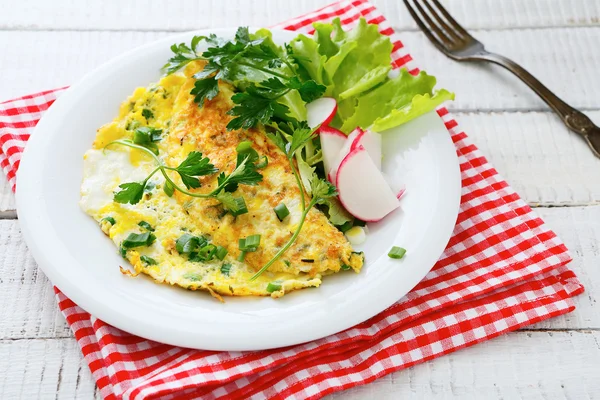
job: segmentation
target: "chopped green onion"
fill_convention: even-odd
[[[170,182],[166,181],[165,182],[163,188],[163,190],[168,197],[172,197],[174,193],[174,188],[172,184]]]
[[[140,221],[137,225],[149,231],[154,232],[155,230],[148,222],[144,221]]]
[[[341,269],[345,271],[350,270],[351,270],[351,267],[350,266],[346,264],[342,264]]]
[[[239,248],[241,251],[239,258],[238,256],[238,261],[243,262],[247,252],[255,252],[259,246],[260,242],[261,235],[255,234],[257,235],[251,235],[246,238],[239,239]]]
[[[397,259],[401,259],[405,255],[406,251],[404,248],[393,246],[389,252],[388,255],[390,258]]]
[[[143,255],[140,257],[141,261],[142,261],[148,265],[155,265],[158,263],[154,259],[148,256],[144,255]]]
[[[215,255],[219,260],[223,260],[227,254],[228,252],[228,251],[225,247],[219,246],[218,245],[216,251]]]
[[[105,221],[108,222],[112,225],[115,225],[116,222],[114,218],[110,216],[106,217],[105,217],[100,221],[103,222]]]
[[[257,249],[260,244],[261,235],[257,234],[253,235],[251,235],[244,239],[239,239],[239,249],[243,251],[249,252],[253,252],[257,250]]]
[[[268,160],[267,156],[266,156],[262,155],[264,156],[259,157],[259,161],[256,164],[256,168],[261,169],[266,167],[267,165],[268,167]]]
[[[277,291],[281,290],[282,286],[280,284],[274,283],[269,283],[266,288],[267,292],[272,293],[276,291]]]
[[[248,213],[248,210],[245,201],[243,197],[234,197],[233,199],[235,203],[235,206],[228,208],[229,212],[234,216],[242,215],[243,214]]]
[[[229,263],[225,263],[221,266],[220,271],[223,275],[229,276],[230,274],[230,270],[232,265]]]
[[[283,260],[283,261],[286,265],[287,266],[289,267],[291,264],[292,263],[288,260]]]
[[[120,246],[119,249],[119,253],[122,257],[122,258],[126,259],[126,254],[127,250],[122,246]]]
[[[176,250],[181,254],[189,254],[196,250],[200,245],[200,238],[187,233],[186,233],[176,240]]]
[[[154,234],[147,232],[141,234],[131,233],[129,235],[122,243],[121,246],[126,249],[135,248],[133,247],[149,246],[155,241],[156,237]]]
[[[280,203],[273,209],[275,212],[279,220],[282,221],[290,214],[289,210],[285,204],[286,203]]]
[[[200,249],[198,252],[198,256],[204,261],[208,261],[212,260],[217,250],[216,246],[212,244],[208,244]]]

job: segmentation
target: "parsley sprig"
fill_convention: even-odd
[[[236,190],[239,184],[255,185],[262,180],[262,176],[257,170],[255,162],[258,158],[258,154],[252,149],[253,153],[247,151],[242,157],[238,151],[237,165],[231,173],[221,172],[218,177],[218,185],[213,191],[206,193],[199,193],[191,192],[186,189],[195,189],[201,187],[200,177],[214,174],[218,171],[207,157],[196,151],[190,152],[184,161],[176,167],[167,167],[159,157],[150,149],[126,139],[110,142],[106,147],[113,145],[122,145],[145,152],[153,158],[158,165],[142,182],[129,182],[118,185],[121,190],[114,193],[114,201],[121,203],[137,204],[143,197],[144,190],[152,176],[159,172],[164,176],[165,180],[164,190],[167,195],[171,196],[175,190],[195,198],[214,198],[220,201],[226,210],[230,211],[235,216],[248,211],[243,197],[235,197],[230,193]],[[167,171],[174,171],[179,175],[185,188],[176,184]]]
[[[219,94],[218,79],[232,84],[241,90],[232,97],[235,106],[227,113],[235,117],[227,126],[227,130],[248,129],[260,124],[266,124],[273,118],[288,119],[290,110],[282,99],[293,91],[297,91],[302,101],[308,103],[322,96],[326,88],[313,80],[301,78],[290,46],[278,47],[268,38],[250,34],[247,27],[239,27],[234,40],[225,40],[212,35],[208,36],[194,36],[189,46],[183,43],[170,47],[174,54],[163,68],[167,74],[175,72],[190,62],[197,60],[207,61],[204,69],[194,75],[196,82],[190,93],[194,96],[194,100],[201,108],[207,99],[211,100]],[[200,54],[196,51],[200,41],[206,41],[208,48]]]

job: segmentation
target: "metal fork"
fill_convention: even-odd
[[[525,83],[543,99],[562,120],[567,127],[584,138],[596,156],[600,158],[600,128],[593,123],[586,115],[567,104],[557,96],[525,69],[513,61],[501,55],[489,52],[485,48],[483,44],[468,33],[447,11],[437,0],[412,0],[413,6],[409,0],[403,0],[414,20],[429,39],[437,48],[447,56],[458,61],[484,61],[493,63],[501,66],[513,73]]]

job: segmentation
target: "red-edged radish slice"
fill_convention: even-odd
[[[337,110],[337,103],[334,98],[326,97],[322,97],[312,102],[307,104],[307,120],[309,127],[313,128],[319,125],[328,125],[334,117]]]
[[[330,169],[325,169],[325,171],[329,171],[328,176],[329,181],[335,184],[336,180],[336,176],[339,166],[343,160],[352,150],[352,146],[354,143],[356,138],[363,133],[362,128],[358,127],[350,133],[347,137],[346,141],[343,146],[335,157],[334,161],[331,165]]]
[[[319,129],[324,168],[325,171],[329,171],[347,140],[347,136],[337,129],[326,126],[321,126]]]
[[[351,151],[361,145],[365,148],[373,160],[376,165],[378,169],[381,169],[382,149],[382,139],[380,134],[378,133],[367,130],[361,131],[359,127],[359,133],[353,141],[349,151]]]
[[[344,158],[338,170],[336,181],[340,201],[347,211],[354,216],[364,221],[371,222],[379,221],[398,207],[400,203],[380,172],[364,147],[360,144]]]

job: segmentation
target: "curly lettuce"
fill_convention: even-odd
[[[446,100],[453,100],[455,95],[444,89],[434,90],[436,78],[423,72],[413,77],[405,68],[395,77],[390,77],[392,44],[388,37],[379,33],[377,25],[368,24],[362,17],[356,26],[347,32],[343,30],[339,18],[335,18],[331,24],[321,23],[314,23],[315,33],[312,39],[301,34],[289,44],[291,54],[300,68],[300,73],[326,87],[325,96],[334,97],[338,103],[338,111],[331,124],[347,134],[358,126],[364,129],[369,128],[376,131],[382,131],[405,123],[434,109]]]

